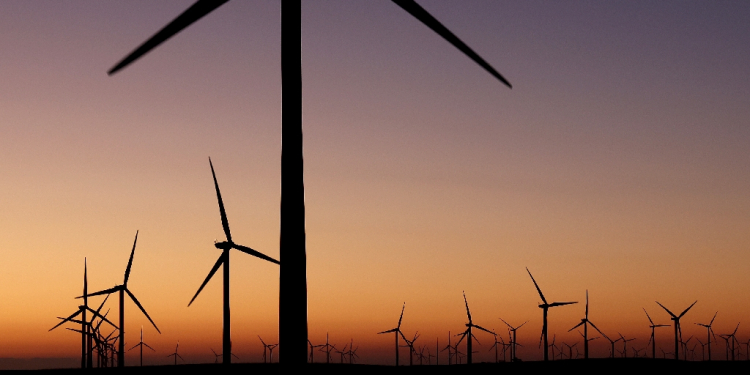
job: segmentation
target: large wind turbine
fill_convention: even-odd
[[[136,246],[138,235],[138,231],[137,231],[129,259],[124,276],[124,280],[122,285],[116,285],[115,287],[89,294],[88,297],[119,292],[119,325],[118,356],[118,367],[124,367],[125,355],[125,331],[124,308],[124,295],[126,293],[136,305],[145,315],[159,333],[161,332],[132,292],[128,289],[127,285],[129,278],[133,261],[134,253]],[[87,296],[85,295],[77,298],[84,298]]]
[[[476,328],[484,331],[490,334],[495,335],[495,333],[487,329],[477,325],[473,324],[472,318],[470,312],[466,298],[465,293],[463,295],[464,298],[468,321],[469,322],[464,325],[468,328],[460,335],[462,336],[456,345],[458,345],[465,337],[467,340],[466,348],[467,352],[467,365],[472,364],[472,339],[476,339],[472,333],[472,328]]]
[[[537,306],[543,310],[543,320],[542,335],[544,346],[544,361],[548,361],[548,332],[547,334],[548,326],[548,309],[552,307],[573,304],[578,302],[554,302],[550,304],[547,302],[541,290],[528,269],[527,267],[526,269],[532,280],[543,302],[543,303]]]
[[[218,201],[223,229],[226,236],[226,241],[215,243],[215,247],[222,250],[222,253],[210,271],[208,275],[187,306],[190,306],[205,286],[217,271],[223,264],[223,339],[222,364],[231,364],[231,340],[230,317],[229,275],[230,265],[230,249],[236,249],[243,252],[277,264],[280,262],[248,247],[237,244],[233,242],[226,213],[211,159],[209,158],[210,165]]]
[[[681,331],[680,323],[679,320],[697,303],[697,299],[696,301],[683,311],[680,315],[676,315],[672,313],[672,312],[657,301],[655,302],[664,309],[671,316],[671,320],[675,321],[674,325],[675,329],[675,359],[678,360],[679,358],[679,346]]]
[[[301,0],[281,0],[281,53],[282,117],[281,196],[280,229],[280,257],[286,265],[280,269],[279,340],[285,344],[289,360],[288,364],[303,365],[307,362],[307,306],[305,218],[302,131],[301,33]],[[228,1],[224,0],[199,0],[113,67],[108,73],[113,74],[131,63],[196,21]],[[398,5],[440,35],[496,78],[509,87],[510,83],[482,58],[413,0],[392,0]]]
[[[652,346],[652,358],[656,358],[655,355],[656,351],[655,350],[655,328],[662,327],[667,327],[670,325],[662,325],[664,324],[657,325],[653,322],[646,310],[643,307],[643,309],[646,314],[648,318],[650,323],[651,323],[649,327],[650,327],[652,331],[651,335],[650,340],[649,340]]]
[[[395,354],[396,366],[400,365],[399,364],[399,335],[404,336],[400,329],[401,324],[405,307],[405,301],[402,307],[402,311],[399,319],[397,327],[392,329],[380,332],[377,334],[382,334],[394,332],[395,334]]]

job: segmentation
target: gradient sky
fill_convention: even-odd
[[[511,91],[390,1],[330,1],[302,2],[302,55],[310,340],[321,344],[327,332],[339,347],[353,338],[363,363],[393,363],[393,337],[374,334],[394,327],[405,300],[404,330],[408,337],[419,330],[418,344],[445,345],[448,333],[462,331],[466,318],[461,292],[465,290],[475,323],[505,332],[499,316],[515,325],[530,320],[519,332],[520,358],[539,359],[540,301],[524,267],[530,268],[549,301],[584,301],[587,288],[591,299],[590,319],[606,333],[638,337],[631,345],[645,347],[649,332],[644,306],[657,323],[670,323],[654,300],[678,311],[699,300],[683,321],[684,337],[706,333],[692,322],[707,322],[717,310],[716,333],[727,333],[747,317],[750,306],[750,71],[750,3],[735,1],[419,1],[429,11],[494,66],[515,86]],[[224,239],[207,158],[212,157],[235,241],[278,258],[280,155],[280,38],[278,1],[235,1],[227,3],[121,73],[109,78],[105,71],[193,2],[177,1],[0,1],[0,248],[5,256],[0,266],[0,357],[74,357],[80,354],[80,337],[66,330],[46,331],[76,309],[81,291],[84,256],[88,259],[90,288],[100,290],[121,283],[135,231],[141,230],[129,286],[162,330],[159,336],[131,302],[127,306],[128,347],[136,343],[139,326],[144,325],[145,341],[158,350],[146,362],[166,364],[177,340],[188,362],[213,361],[209,348],[221,348],[221,283],[213,279],[191,307],[186,305],[220,254],[211,241]],[[260,361],[262,349],[256,335],[275,343],[278,323],[278,267],[237,252],[232,255],[232,334],[235,353],[245,361]],[[551,309],[550,333],[571,344],[581,338],[567,330],[581,320],[583,304]],[[482,344],[475,360],[492,360],[490,335],[477,334]],[[670,328],[657,335],[659,346],[670,347]],[[594,340],[593,355],[606,356],[609,348]],[[747,341],[750,328],[741,326],[737,336]]]

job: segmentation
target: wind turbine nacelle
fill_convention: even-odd
[[[222,250],[229,250],[232,248],[232,244],[229,242],[223,241],[225,242],[215,242],[215,247]]]

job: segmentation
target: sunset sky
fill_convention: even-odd
[[[475,323],[508,336],[500,317],[513,324],[529,323],[518,331],[521,359],[540,360],[541,301],[524,267],[532,272],[549,301],[576,301],[580,304],[550,309],[550,334],[570,344],[581,339],[571,328],[583,317],[586,289],[590,295],[590,319],[607,334],[638,338],[627,346],[645,347],[650,331],[643,307],[657,323],[671,323],[656,301],[677,312],[698,301],[682,321],[684,337],[707,334],[693,322],[708,322],[716,311],[715,333],[730,333],[738,322],[740,342],[750,339],[750,5],[739,1],[417,1],[513,83],[510,90],[391,1],[308,1],[302,3],[302,55],[309,337],[314,344],[324,343],[327,331],[338,348],[353,339],[362,363],[393,364],[393,336],[375,334],[396,326],[402,303],[407,302],[402,328],[408,337],[419,331],[417,345],[446,346],[448,336],[465,330],[464,290]],[[159,335],[133,303],[126,303],[127,348],[137,343],[141,324],[146,342],[157,349],[144,362],[165,365],[177,341],[187,362],[214,361],[210,349],[221,350],[221,282],[215,278],[188,309],[187,304],[220,254],[212,242],[224,240],[208,159],[212,158],[235,241],[278,259],[280,176],[280,10],[278,1],[230,1],[114,77],[105,71],[194,2],[190,0],[150,1],[0,1],[0,252],[0,357],[80,357],[80,335],[61,329],[46,331],[78,308],[86,257],[90,292],[121,284],[136,229],[140,231],[129,287],[161,329]],[[235,251],[232,255],[232,347],[243,362],[261,361],[262,347],[256,335],[275,344],[278,332],[278,266]],[[493,361],[492,335],[476,333],[481,343],[474,361]],[[657,345],[671,352],[672,329],[657,330]],[[602,339],[592,342],[592,356],[608,356],[609,345]],[[136,350],[127,356],[129,365],[138,363]]]

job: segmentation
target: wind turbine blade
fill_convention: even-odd
[[[204,281],[201,285],[196,293],[189,303],[188,306],[189,307],[197,297],[202,290],[223,263],[225,259],[225,254],[223,251],[222,253],[210,271],[208,275]]]
[[[490,334],[495,335],[495,333],[483,327],[476,325],[474,325],[472,324],[473,327],[477,328],[486,332]]]
[[[582,321],[581,322],[569,330],[568,332],[570,332],[575,329],[579,327],[585,323],[586,322]]]
[[[150,317],[146,311],[134,295],[134,294],[127,289],[125,289],[126,292],[137,306],[144,314],[147,318],[150,321],[157,331],[157,332],[161,333],[160,331],[154,322]]]
[[[134,243],[133,246],[127,266],[124,277],[124,281],[123,285],[126,286],[128,281],[131,270],[134,254],[134,253],[136,246],[138,234],[137,230],[135,237]]]
[[[513,327],[508,323],[501,318],[498,318],[505,323],[509,328],[513,329]]]
[[[129,351],[135,348],[136,348],[140,345],[142,344],[140,343],[139,343],[135,345],[126,351]]]
[[[111,75],[122,69],[162,43],[179,32],[183,29],[228,1],[229,0],[199,0],[185,11],[146,41],[108,71],[108,75]]]
[[[412,0],[392,0],[398,5],[442,37],[478,64],[492,75],[510,88],[513,86],[498,72],[481,57],[456,36],[423,8]]]
[[[586,303],[585,314],[585,318],[588,319],[589,304],[588,291],[587,289],[586,291]]]
[[[674,318],[677,318],[677,316],[675,316],[672,312],[657,301],[654,301],[660,306]]]
[[[149,344],[143,343],[143,345],[144,345],[150,349],[155,352],[156,350],[148,345]]]
[[[527,321],[525,322],[519,326],[515,328],[516,330],[520,328],[527,323],[529,322]]]
[[[87,295],[87,297],[89,297],[101,295],[108,294],[116,292],[120,290],[120,286],[115,286],[115,287],[108,289],[92,293]],[[79,296],[75,298],[78,299],[85,297],[83,296]]]
[[[258,334],[258,337],[264,346],[268,346],[266,344]]]
[[[280,265],[279,261],[274,259],[259,252],[250,248],[241,245],[233,244],[233,248],[234,248],[243,252],[257,257],[271,262]]]
[[[709,326],[711,326],[713,322],[716,317],[717,313],[718,315],[718,310],[713,317],[709,324]]]
[[[397,332],[398,330],[398,328],[396,328],[389,330],[376,333],[378,334],[382,334],[386,333]]]
[[[687,308],[680,314],[678,318],[680,318],[686,314],[697,302],[697,300]]]
[[[652,326],[653,324],[654,326],[654,323],[645,309],[646,308],[642,308],[643,310],[646,314]]]
[[[739,321],[735,329],[732,334],[733,337],[736,333],[739,327],[740,324]]]
[[[469,319],[469,324],[472,324],[472,320],[467,300],[465,296],[465,292],[462,291],[465,302],[466,309],[467,313],[468,321]]]
[[[405,301],[402,307],[402,310],[397,327],[396,329],[398,330],[400,327],[402,320],[405,307]]]
[[[553,303],[548,306],[550,307],[561,306],[566,305],[579,303],[577,301],[575,302],[553,302]]]
[[[592,322],[588,321],[589,324],[591,324],[591,326],[599,332],[599,333],[610,341],[611,341],[611,339],[596,327]]]
[[[68,321],[72,320],[74,318],[81,313],[81,312],[80,308],[78,311],[72,314],[68,317],[64,319],[56,325],[50,329],[48,330],[50,331],[54,330],[54,329]]]
[[[547,304],[547,302],[543,294],[535,280],[528,269],[527,267],[526,269],[532,280],[544,304]]]
[[[115,324],[110,321],[96,311],[88,307],[85,307],[86,309],[87,310],[93,314],[106,322],[114,327],[118,328]]]
[[[225,210],[217,181],[212,163],[210,157],[209,159],[212,173],[219,206],[220,210],[221,219],[223,228],[228,242],[232,243],[232,240],[227,218]]]

